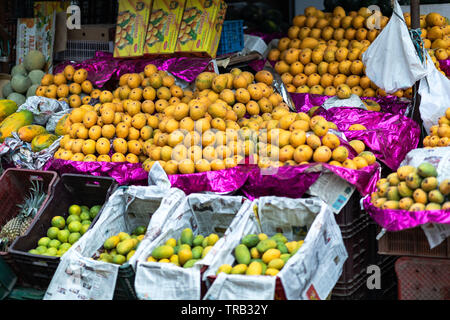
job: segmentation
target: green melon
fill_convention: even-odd
[[[24,65],[27,71],[29,72],[33,70],[40,69],[42,70],[44,67],[46,62],[45,57],[40,51],[36,50],[33,50],[28,52],[24,59]]]
[[[27,98],[31,96],[35,96],[35,95],[37,88],[41,85],[37,84],[32,84],[34,85],[31,85],[27,91],[26,96]]]
[[[2,94],[3,98],[7,98],[10,94],[14,92],[11,86],[11,82],[9,81],[3,86],[2,90]]]
[[[28,75],[29,79],[30,78],[33,85],[36,84],[40,84],[43,77],[44,77],[45,73],[41,70],[32,70]]]
[[[15,92],[23,94],[27,92],[28,88],[32,85],[31,81],[29,77],[18,74],[19,75],[15,75],[11,80],[11,86],[12,88]]]
[[[25,76],[27,75],[27,71],[24,66],[23,64],[19,64],[14,66],[11,71],[11,77],[15,77],[14,76],[19,74]]]
[[[14,92],[9,95],[8,95],[7,99],[16,102],[17,106],[21,106],[26,101],[26,97],[20,93]]]

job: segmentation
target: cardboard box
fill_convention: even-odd
[[[119,11],[117,21],[115,40],[114,57],[138,57],[143,55],[145,39],[147,32],[149,18],[153,2],[152,0],[119,0]]]
[[[144,54],[171,54],[175,52],[176,45],[181,22],[183,16],[186,0],[155,0],[153,4],[152,12],[149,20],[144,51]]]
[[[86,41],[92,41],[105,42],[114,41],[115,31],[115,25],[82,25],[80,29],[67,30],[67,40]]]
[[[202,56],[209,56],[214,58],[216,54],[227,6],[223,0],[187,0],[187,2],[179,33],[176,51],[182,53],[193,53]]]

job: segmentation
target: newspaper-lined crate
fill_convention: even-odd
[[[34,221],[25,235],[16,239],[10,248],[9,251],[17,268],[18,275],[23,278],[26,284],[39,289],[43,289],[47,288],[60,261],[60,258],[55,256],[46,256],[28,253],[28,251],[36,247],[39,239],[45,236],[48,229],[51,225],[51,219],[55,216],[62,216],[66,219],[68,216],[68,208],[73,204],[78,204],[91,206],[104,204],[117,186],[116,182],[113,178],[92,176],[73,174],[63,174],[55,186],[51,197],[43,208],[41,213]],[[101,208],[97,215],[93,220],[89,229],[95,224],[102,212]]]
[[[19,214],[20,210],[17,205],[21,204],[29,193],[33,183],[42,183],[42,189],[47,195],[35,216],[34,221],[41,213],[41,211],[49,200],[53,191],[53,189],[59,178],[56,172],[52,171],[43,171],[14,168],[9,168],[3,172],[0,178],[0,229],[10,220],[17,216]],[[17,270],[12,257],[8,251],[0,251],[0,255],[17,274]]]

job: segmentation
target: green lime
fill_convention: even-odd
[[[78,216],[80,215],[82,210],[80,206],[75,204],[70,206],[68,211],[70,215],[78,215]]]
[[[59,228],[55,227],[50,227],[47,232],[47,236],[51,239],[56,239],[59,232],[60,231]]]
[[[83,224],[81,229],[80,232],[82,236],[89,228],[91,226],[88,224]]]
[[[71,222],[75,221],[79,221],[80,223],[81,219],[80,216],[76,215],[69,215],[69,216],[66,220],[67,225],[65,226],[68,226]]]
[[[33,254],[39,254],[39,253],[36,249],[32,249],[28,251],[28,253]]]
[[[82,235],[78,232],[74,232],[76,233],[71,233],[69,237],[69,242],[70,244],[74,244],[81,236]]]
[[[80,215],[80,219],[83,220],[90,220],[90,216],[89,211],[83,211]]]
[[[56,228],[63,229],[65,226],[65,219],[61,216],[56,216],[52,218],[51,223],[52,227],[58,227]]]
[[[64,253],[68,250],[61,249],[60,248],[57,252],[56,256],[61,257],[63,254],[64,256]]]
[[[101,205],[96,205],[90,208],[90,215],[91,219],[94,219],[95,218],[102,207]]]
[[[80,207],[82,211],[86,211],[89,212],[90,210],[88,206],[83,205],[83,206]]]
[[[47,255],[54,256],[57,254],[58,249],[54,247],[51,247],[47,249],[46,252],[43,253],[43,255]]]
[[[56,239],[52,239],[54,240],[51,240],[49,244],[49,248],[54,248],[58,249],[61,244],[62,243],[58,240]]]
[[[80,222],[82,223],[80,224],[85,225],[89,225],[93,222],[90,220],[84,220]]]
[[[38,242],[38,246],[42,246],[47,247],[49,242],[50,242],[51,239],[48,237],[44,237],[40,238]]]
[[[36,251],[39,253],[37,254],[41,254],[47,251],[47,247],[45,246],[38,246],[36,249]]]
[[[62,243],[64,243],[68,242],[68,238],[70,234],[70,231],[68,230],[60,230],[58,233],[57,239]]]
[[[62,243],[59,248],[60,249],[66,250],[67,251],[71,246],[71,244],[67,242],[66,243]]]
[[[77,221],[75,221],[71,222],[68,226],[68,230],[69,228],[70,233],[75,233],[80,231],[82,226],[81,222]]]
[[[133,234],[140,235],[145,234],[146,230],[146,226],[141,226],[143,225],[136,227],[134,231],[133,230]]]

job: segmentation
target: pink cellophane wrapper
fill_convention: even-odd
[[[368,148],[374,153],[377,158],[393,170],[396,170],[408,152],[417,147],[420,139],[420,128],[416,122],[409,118],[399,114],[377,112],[354,108],[340,107],[327,110],[321,109],[318,113],[325,117],[327,120],[335,123],[341,132],[343,132],[349,141],[356,139],[363,141]],[[348,129],[351,125],[356,123],[361,124],[367,128],[367,130],[349,131]]]
[[[209,192],[226,193],[235,191],[241,188],[245,184],[252,169],[250,165],[240,165],[235,167],[222,170],[205,172],[200,173],[186,174],[168,175],[169,180],[171,183],[172,187],[178,188],[182,190],[187,194],[209,191]]]
[[[94,162],[70,161],[52,158],[46,163],[43,170],[52,170],[58,172],[59,174],[70,173],[74,173],[87,174],[95,176],[106,176],[114,178],[118,183],[120,185],[126,185],[130,184],[137,185],[147,185],[148,173],[142,168],[142,164],[138,163],[132,163]]]
[[[249,175],[247,181],[241,190],[250,200],[263,196],[281,196],[295,198],[300,198],[319,177],[324,170],[329,170],[356,187],[357,190],[363,195],[368,194],[374,187],[380,176],[379,163],[374,163],[373,165],[357,170],[334,166],[327,164],[321,164],[313,163],[297,166],[288,166],[278,168],[277,174],[271,175],[267,175],[261,174],[260,168],[255,168]]]
[[[450,59],[446,59],[448,60],[441,60],[439,61],[440,67],[441,70],[444,71],[448,78],[449,76],[450,78]]]
[[[450,224],[450,210],[442,210],[422,211],[412,212],[404,210],[383,210],[374,206],[370,203],[370,195],[363,200],[364,208],[377,223],[388,231],[398,231],[419,226],[427,223]]]
[[[147,64],[153,63],[158,69],[167,71],[176,77],[190,83],[195,80],[198,74],[204,71],[211,59],[207,58],[184,57],[162,58],[119,59],[113,57],[111,53],[105,52],[96,52],[95,57],[81,62],[66,61],[58,65],[54,68],[54,74],[62,72],[65,66],[71,65],[75,68],[85,68],[88,72],[88,78],[96,87],[101,88],[110,80],[117,80],[122,75],[126,73],[142,72]]]

